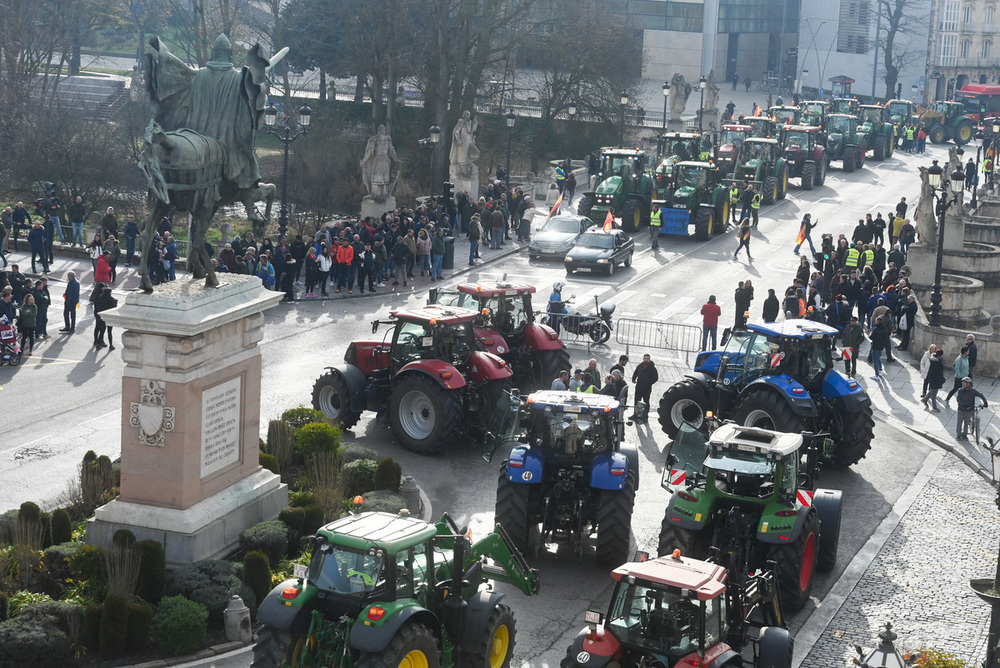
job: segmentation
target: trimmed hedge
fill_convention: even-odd
[[[142,555],[138,585],[136,593],[144,600],[154,604],[158,603],[162,596],[166,578],[166,566],[164,548],[157,540],[144,540],[136,543],[136,548],[140,550]]]
[[[149,603],[128,603],[128,617],[126,639],[126,651],[131,654],[144,651],[150,643],[151,639],[152,623],[155,610]]]
[[[103,605],[103,609],[100,621],[99,636],[100,653],[104,656],[110,658],[116,658],[125,654],[128,629],[128,604],[127,599],[112,595],[107,597]]]
[[[248,552],[243,561],[243,579],[252,590],[257,601],[262,602],[272,588],[272,573],[267,555],[263,552],[255,550]]]
[[[166,586],[164,592],[165,596],[173,597],[179,595],[199,604],[208,610],[210,623],[220,626],[223,622],[223,612],[227,606],[232,595],[239,595],[250,609],[256,609],[256,599],[252,589],[242,581],[242,564],[221,560],[204,560],[184,566],[168,574]]]
[[[288,554],[289,540],[289,527],[281,520],[271,520],[262,522],[244,531],[240,536],[240,543],[243,549],[248,552],[258,550],[264,553],[268,558],[270,566],[274,568]]]
[[[176,655],[189,653],[201,649],[205,642],[207,634],[207,621],[210,614],[203,605],[187,599],[183,596],[173,596],[162,600],[153,619],[154,634],[157,646],[166,653]]]
[[[343,485],[343,495],[348,498],[371,491],[375,489],[375,477],[377,466],[377,461],[370,459],[359,459],[344,465],[341,474]]]

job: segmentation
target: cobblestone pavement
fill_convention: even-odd
[[[870,649],[877,644],[877,634],[886,621],[891,621],[898,636],[897,647],[910,650],[931,648],[955,653],[972,665],[980,665],[984,659],[990,609],[967,587],[970,578],[991,576],[995,573],[1000,527],[997,522],[996,491],[984,481],[970,474],[969,468],[956,457],[947,453],[942,459],[838,611],[800,664],[805,668],[838,668],[851,665],[854,642]]]

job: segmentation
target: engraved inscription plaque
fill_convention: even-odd
[[[241,377],[236,377],[232,379],[204,390],[202,396],[202,451],[201,478],[205,477],[230,465],[239,461],[240,451],[241,409]]]

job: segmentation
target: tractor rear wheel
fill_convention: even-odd
[[[871,405],[859,411],[838,411],[835,417],[831,435],[836,445],[832,453],[825,463],[833,469],[845,469],[860,461],[871,447],[873,436],[874,423]]]
[[[522,552],[526,550],[532,524],[529,512],[529,498],[532,485],[519,482],[515,483],[507,480],[507,466],[503,465],[500,471],[497,488],[494,521],[504,528],[514,546]]]
[[[312,396],[313,408],[320,411],[334,424],[345,430],[351,429],[360,420],[361,412],[350,411],[350,393],[346,383],[340,374],[330,372],[320,377],[314,385]]]
[[[792,411],[785,399],[778,395],[777,391],[766,389],[754,389],[749,391],[740,402],[735,413],[735,421],[741,425],[783,432],[797,433],[805,430],[806,426],[802,419]]]
[[[819,521],[814,510],[810,512],[793,543],[773,546],[769,555],[776,563],[776,573],[784,611],[795,613],[802,609],[808,602],[813,584],[820,531]]]
[[[806,190],[812,190],[815,183],[815,174],[816,164],[811,162],[803,165],[801,173],[801,180],[802,188]]]
[[[711,239],[714,233],[715,221],[714,209],[705,207],[700,207],[697,211],[695,221],[695,238],[699,241],[707,241]]]
[[[698,531],[683,529],[670,522],[667,515],[669,508],[668,508],[662,521],[658,544],[658,556],[668,556],[676,549],[680,550],[682,556],[703,560],[708,558],[711,545],[711,531],[708,527]]]
[[[462,417],[461,402],[458,393],[446,390],[428,376],[413,374],[405,377],[392,389],[389,405],[389,417],[392,430],[396,438],[405,449],[424,455],[435,454],[445,448],[460,426]]]
[[[598,563],[618,565],[625,562],[628,557],[630,541],[630,528],[635,496],[634,481],[628,477],[622,490],[601,490],[600,495],[600,505],[597,512],[596,559]]]
[[[778,179],[774,176],[768,176],[763,180],[762,195],[762,205],[768,205],[772,204],[776,201],[778,193]]]
[[[888,156],[888,141],[886,135],[877,135],[874,140],[874,159],[880,161],[885,160]]]
[[[355,668],[440,668],[440,657],[436,639],[429,629],[415,621],[407,621],[392,638],[388,645],[380,653],[363,653],[355,664]]]
[[[854,172],[857,166],[857,155],[858,147],[855,145],[847,145],[843,151],[843,170],[846,172]]]
[[[776,200],[783,200],[786,196],[788,188],[788,174],[787,163],[786,166],[782,167],[780,174],[778,176],[778,190],[776,196]]]
[[[758,641],[759,661],[758,668],[791,668],[793,655],[793,643],[788,630],[778,627],[763,627],[759,634]]]
[[[276,668],[290,660],[294,646],[291,635],[286,632],[275,629],[266,625],[262,625],[259,630],[256,644],[253,649],[252,668]]]
[[[817,168],[815,182],[817,186],[824,186],[828,165],[827,155],[824,153],[820,160],[817,161]]]
[[[974,132],[972,121],[964,117],[953,127],[952,138],[957,146],[961,146],[972,140]]]
[[[551,384],[552,380],[556,378],[561,370],[572,371],[573,367],[569,354],[564,347],[557,350],[541,350],[531,354],[531,377],[532,387],[526,389],[535,390],[548,389]]]
[[[662,396],[658,408],[659,420],[662,430],[672,438],[676,437],[682,424],[686,422],[690,424],[696,429],[701,428],[706,413],[709,409],[709,397],[703,388],[695,381],[691,379],[684,379],[667,389]]]
[[[475,653],[464,653],[462,665],[477,668],[509,668],[515,643],[516,629],[514,614],[508,606],[501,603],[495,606],[491,612],[481,633],[480,645]]]
[[[593,207],[596,203],[596,199],[592,196],[588,195],[584,195],[577,204],[577,214],[581,216],[589,217],[590,214]]]
[[[637,231],[641,223],[642,213],[639,201],[631,197],[623,203],[621,214],[622,224],[622,228],[625,232],[632,233]]]
[[[716,234],[722,234],[725,230],[728,224],[730,216],[730,203],[728,200],[728,193],[723,191],[719,196],[719,201],[715,209],[714,227],[713,232]]]

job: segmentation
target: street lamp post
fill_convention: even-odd
[[[274,135],[284,146],[281,208],[279,215],[279,240],[286,235],[289,218],[289,213],[287,201],[289,146],[302,135],[308,134],[308,130],[311,120],[311,109],[307,106],[301,107],[299,111],[298,129],[293,135],[289,120],[287,115],[280,126],[277,123],[278,110],[271,104],[265,109],[265,131],[269,134]]]
[[[703,130],[703,115],[704,109],[703,107],[704,95],[707,85],[707,80],[705,76],[701,76],[698,83],[700,92],[700,99],[698,115],[698,125],[699,135]]]
[[[571,121],[575,119],[578,109],[577,103],[573,99],[568,103],[567,110],[568,114]]]
[[[670,82],[665,82],[662,87],[663,97],[663,132],[666,132],[667,126],[667,111],[668,99],[670,91]]]
[[[623,90],[620,94],[620,101],[621,123],[620,137],[619,148],[623,148],[624,142],[625,120],[625,112],[629,101],[629,97],[627,92]]]
[[[942,183],[943,168],[938,165],[938,161],[934,160],[932,165],[928,170],[928,183],[932,190],[932,196],[934,200],[938,229],[934,283],[932,287],[930,316],[929,320],[930,326],[940,326],[940,319],[942,295],[942,269],[945,219],[948,208],[958,201],[964,189],[965,174],[960,165],[950,176],[950,189],[949,182]],[[948,200],[949,194],[953,196]]]
[[[510,109],[506,115],[506,124],[508,132],[506,168],[505,179],[505,184],[508,188],[510,184],[511,155],[512,137],[512,132],[515,122],[516,116],[512,108]]]

